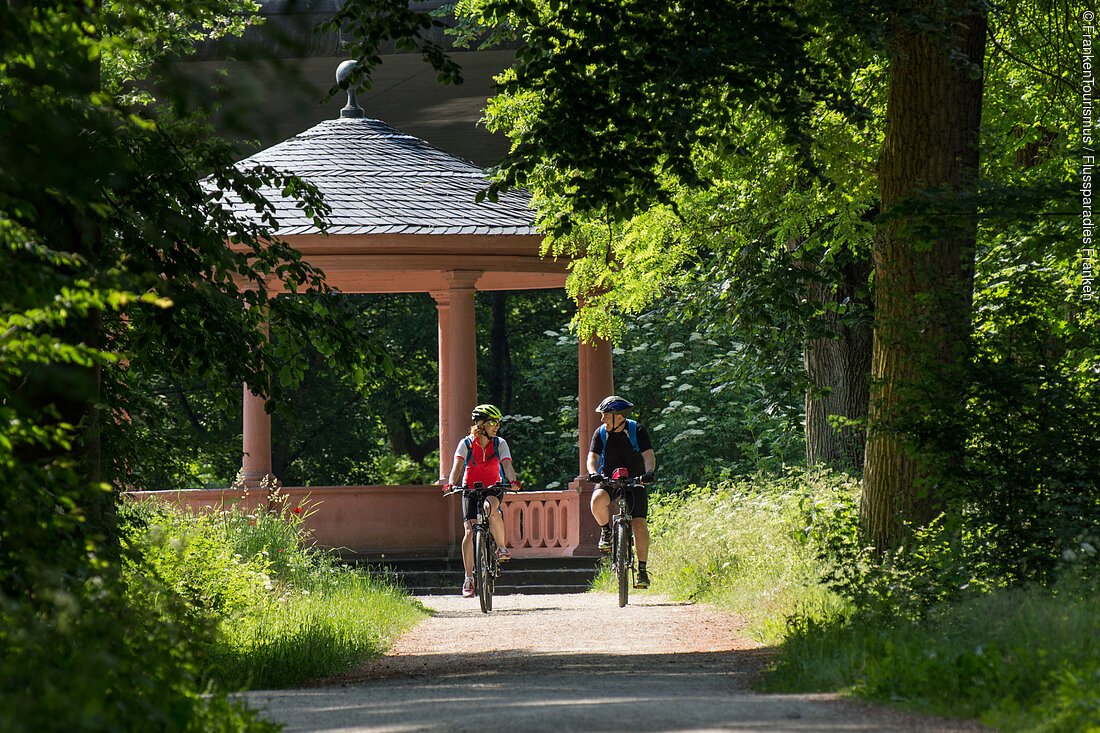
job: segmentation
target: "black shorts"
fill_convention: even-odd
[[[608,492],[613,500],[617,500],[619,493],[626,493],[627,506],[628,512],[632,518],[647,518],[648,512],[648,488],[644,485],[628,487],[621,490],[612,490],[608,488],[607,484],[601,483],[595,487]]]
[[[464,493],[463,498],[463,504],[464,520],[469,521],[476,520],[478,513],[478,502],[474,500],[474,493]],[[502,487],[498,489],[479,492],[482,499],[492,496],[495,496],[502,503],[505,491]]]

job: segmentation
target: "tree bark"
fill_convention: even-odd
[[[865,425],[870,395],[870,378],[872,347],[872,331],[868,322],[845,323],[843,317],[850,304],[866,298],[859,293],[865,288],[870,271],[870,261],[857,261],[842,267],[843,280],[838,284],[814,282],[807,286],[807,297],[813,302],[830,305],[824,309],[823,319],[828,336],[806,340],[804,348],[804,365],[809,384],[805,398],[805,431],[807,464],[823,464],[842,469],[862,468],[864,461]],[[829,422],[833,416],[857,422],[858,426],[835,426]],[[870,309],[870,302],[859,304]]]
[[[959,401],[955,368],[963,362],[970,328],[976,222],[971,194],[978,176],[978,142],[982,95],[982,66],[986,35],[985,10],[960,0],[915,3],[913,13],[890,27],[891,53],[884,147],[878,174],[883,216],[873,246],[875,274],[875,324],[869,428],[862,500],[863,528],[869,541],[882,550],[903,542],[907,524],[922,526],[942,510],[933,475],[951,459],[943,450],[951,438],[932,426],[942,410],[950,411]],[[940,449],[930,449],[930,441],[939,441]]]

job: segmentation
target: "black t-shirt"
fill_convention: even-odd
[[[615,468],[626,467],[631,477],[637,477],[645,473],[645,465],[641,453],[652,448],[647,431],[643,426],[638,425],[636,437],[638,445],[638,452],[634,451],[625,428],[621,431],[614,432],[608,431],[608,443],[602,470],[603,475],[610,477]],[[601,437],[601,427],[594,432],[590,444],[590,452],[599,455],[605,449]]]

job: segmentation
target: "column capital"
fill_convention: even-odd
[[[446,286],[445,290],[433,290],[429,292],[433,299],[442,304],[448,300],[451,293],[458,292],[470,292],[476,290],[476,283],[484,273],[480,270],[447,270],[439,272]]]

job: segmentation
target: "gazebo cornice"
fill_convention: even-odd
[[[569,271],[566,258],[545,258],[540,255],[541,237],[537,235],[505,235],[489,237],[480,235],[452,235],[444,237],[428,235],[351,235],[331,236],[312,234],[284,237],[285,241],[302,254],[304,261],[322,270],[330,287],[345,293],[379,293],[434,292],[446,287],[448,273],[456,271],[479,271],[474,289],[487,291],[563,288]],[[274,291],[283,287],[277,280],[268,284]],[[235,251],[248,251],[245,247],[233,246]]]
[[[288,235],[279,237],[304,255],[409,254],[475,254],[538,256],[543,239],[541,234],[506,234],[492,235],[470,234],[341,234],[331,235],[312,233],[308,234]],[[235,251],[248,252],[250,247],[230,244],[230,248]]]

